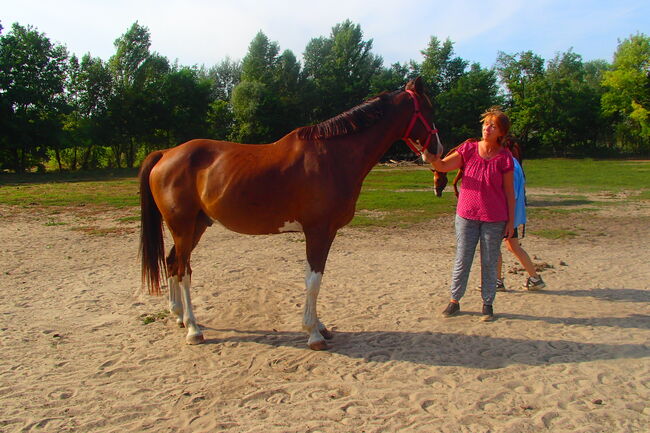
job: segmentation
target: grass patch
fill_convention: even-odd
[[[146,325],[154,322],[159,321],[166,319],[169,315],[169,312],[166,310],[162,310],[155,313],[147,313],[143,314],[140,316],[140,320],[143,325]]]
[[[47,222],[43,225],[50,227],[51,226],[55,226],[66,225],[68,224],[64,222],[60,222],[51,220]]]
[[[136,171],[132,170],[108,170],[104,171],[96,171],[65,173],[56,173],[13,175],[4,174],[0,175],[0,203],[12,205],[27,206],[67,206],[108,205],[114,207],[125,207],[138,205],[139,201]]]
[[[608,191],[616,193],[626,190],[644,190],[647,194],[650,190],[650,161],[604,160],[582,159],[537,159],[535,160],[524,160],[523,166],[526,173],[527,185],[531,187],[552,188],[566,189],[567,191],[590,192]]]
[[[124,217],[118,219],[117,221],[121,223],[139,222],[141,218],[140,215],[136,215],[132,216]]]
[[[639,201],[650,200],[650,161],[542,159],[524,161],[528,188],[551,188],[557,193],[547,196],[529,196],[529,212],[532,218],[568,212],[590,212],[609,203],[589,199],[590,194],[597,193],[620,197],[622,201]],[[137,176],[136,170],[109,170],[111,171],[16,175],[0,174],[0,204],[30,207],[37,206],[53,209],[68,207],[84,207],[94,209],[105,207],[136,207],[139,203]],[[425,167],[393,167],[377,166],[370,172],[363,185],[357,205],[357,213],[351,224],[358,227],[377,226],[407,226],[427,221],[436,216],[454,214],[456,201],[450,185],[440,199],[433,194],[433,173]],[[96,230],[84,227],[82,230],[98,235],[108,235],[118,229]],[[139,216],[119,218],[120,223],[137,221]],[[450,182],[454,173],[449,173]]]
[[[425,221],[435,216],[452,213],[455,211],[456,201],[452,194],[447,194],[440,198],[434,196],[433,189],[433,174],[429,169],[393,168],[387,169],[382,167],[372,170],[364,182],[357,204],[357,212],[351,224],[358,227],[375,226],[406,226]]]

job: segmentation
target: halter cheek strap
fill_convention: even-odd
[[[434,153],[441,154],[443,150],[442,145],[440,141],[437,128],[435,128],[435,124],[433,124],[433,128],[429,125],[421,111],[418,99],[415,93],[411,90],[405,90],[410,95],[414,105],[414,113],[404,134],[402,139],[411,149],[416,155],[421,156],[424,151],[429,147],[433,135],[435,134],[437,142],[437,151]],[[423,125],[427,132],[427,136],[424,145],[420,145],[410,137],[410,135],[418,120],[423,124]]]

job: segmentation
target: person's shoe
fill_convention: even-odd
[[[525,289],[530,291],[534,291],[542,289],[546,286],[541,276],[535,277],[530,276],[527,280],[526,284],[524,287]]]
[[[450,302],[446,308],[442,313],[443,318],[444,317],[450,317],[456,314],[460,311],[460,307],[459,303]]]
[[[493,306],[491,305],[487,305],[483,304],[482,312],[481,321],[486,322],[493,321],[494,319]]]

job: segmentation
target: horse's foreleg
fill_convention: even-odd
[[[327,348],[324,337],[320,332],[320,328],[325,328],[318,318],[317,311],[317,300],[323,273],[315,272],[308,268],[305,279],[306,291],[306,299],[303,316],[303,328],[309,335],[308,343],[309,347],[315,350],[322,350]]]
[[[182,317],[184,326],[188,329],[186,340],[186,344],[199,344],[204,342],[204,338],[202,332],[197,325],[193,312],[190,293],[191,277],[189,274],[185,274],[180,282],[181,290],[181,295],[183,307]]]
[[[322,350],[328,348],[325,339],[331,339],[332,335],[318,318],[317,309],[317,301],[324,270],[325,264],[334,235],[327,235],[320,232],[309,234],[306,231],[307,259],[308,264],[305,278],[306,294],[306,298],[303,316],[303,329],[309,334],[308,344],[311,349],[316,350]]]

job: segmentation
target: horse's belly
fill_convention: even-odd
[[[288,232],[303,232],[303,225],[298,216],[293,214],[286,209],[250,206],[239,206],[221,206],[215,207],[208,212],[208,216],[215,222],[234,232],[253,235],[270,234],[274,234]]]

